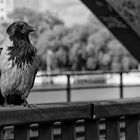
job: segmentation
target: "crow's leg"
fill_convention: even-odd
[[[7,96],[5,96],[4,100],[5,98],[4,103],[4,107],[13,107],[15,105],[11,104],[8,104],[7,100]]]
[[[25,107],[31,108],[32,109],[37,108],[35,105],[31,104],[28,103],[26,99],[26,98],[23,99],[24,101],[22,105]]]
[[[32,104],[30,104],[27,102],[27,96],[25,96],[26,94],[22,95],[22,100],[23,100],[23,103],[22,104],[24,106],[32,109],[37,108],[35,105]],[[28,95],[28,94],[27,94]]]
[[[21,98],[23,101],[22,105],[26,107],[29,107],[29,105],[26,99],[26,97],[27,99],[26,94],[22,94],[24,95],[21,95]]]
[[[23,106],[30,107],[29,103],[27,101],[25,97],[23,100]]]

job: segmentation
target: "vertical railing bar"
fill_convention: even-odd
[[[106,139],[109,140],[120,140],[120,123],[119,118],[107,118],[106,121]]]
[[[29,126],[30,125],[17,125],[19,126],[14,126],[14,136],[15,140],[30,140]]]
[[[126,136],[126,140],[140,140],[140,135],[139,120],[139,116],[127,116],[125,119],[125,125],[126,129],[125,127],[126,131],[125,136]]]
[[[93,120],[95,119],[91,120],[85,120],[85,140],[99,140],[100,139],[99,126],[99,120]]]
[[[66,122],[67,121],[61,123],[61,136],[62,140],[76,140],[76,122],[74,121],[68,121]]]
[[[49,140],[53,140],[53,123],[48,123],[42,124],[43,123],[39,124],[38,133],[38,140],[47,140],[45,139]]]
[[[122,99],[124,95],[123,94],[123,72],[120,72],[120,99]]]
[[[0,140],[4,140],[4,128],[2,127],[0,127]]]
[[[70,102],[71,100],[71,89],[70,76],[72,75],[68,74],[66,75],[67,77],[67,102]]]

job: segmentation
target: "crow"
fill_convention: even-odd
[[[29,33],[34,31],[35,29],[34,28],[23,21],[16,21],[10,25],[7,29],[7,35],[6,39],[3,44],[0,56],[0,89],[1,93],[0,97],[0,101],[4,101],[4,106],[11,105],[19,105],[23,104],[25,105],[29,105],[26,99],[27,98],[34,83],[36,72],[37,74],[37,51],[35,47],[31,44],[29,37]]]

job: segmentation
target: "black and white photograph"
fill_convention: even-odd
[[[140,140],[140,0],[0,0],[0,140]]]

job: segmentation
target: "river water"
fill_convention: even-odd
[[[118,99],[120,98],[120,89],[118,87],[114,87],[112,88],[102,88],[88,89],[84,89],[72,90],[71,93],[71,101],[90,101],[101,100]],[[65,102],[67,101],[67,97],[66,90],[62,91],[48,91],[36,92],[32,91],[27,99],[29,103],[33,104],[38,103],[46,103],[61,102]],[[123,90],[123,97],[126,98],[140,98],[140,86],[136,86],[138,87],[124,87]]]

